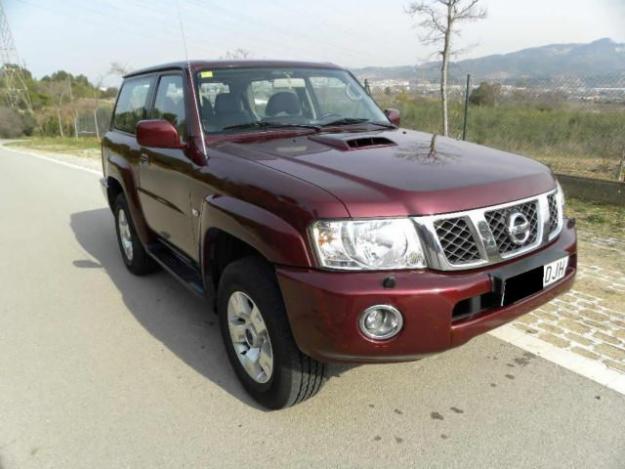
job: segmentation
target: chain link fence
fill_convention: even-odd
[[[466,140],[531,156],[549,165],[555,172],[613,180],[623,180],[625,169],[625,73],[604,76],[574,77],[563,76],[546,79],[530,79],[509,77],[496,80],[471,76],[469,87],[466,77],[451,79],[448,86],[449,114],[449,136],[455,138],[464,138],[466,122]],[[439,134],[442,127],[440,87],[438,83],[415,78],[414,80],[367,80],[372,94],[382,107],[397,107],[401,112],[403,126]]]
[[[85,111],[77,113],[75,120],[75,132],[78,137],[83,137],[85,136],[101,138],[108,129],[111,120],[112,110],[110,107],[100,107],[93,111]]]

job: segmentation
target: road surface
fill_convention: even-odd
[[[333,377],[317,397],[294,408],[278,412],[263,412],[244,394],[228,364],[214,317],[206,303],[196,298],[164,272],[140,279],[126,272],[116,247],[112,216],[105,205],[96,174],[0,148],[0,468],[315,467],[438,467],[625,468],[625,396],[488,335],[459,349],[409,364],[330,368]]]

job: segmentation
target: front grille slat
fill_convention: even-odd
[[[563,226],[557,193],[551,192],[504,204],[452,213],[412,218],[424,233],[426,241],[424,245],[430,262],[433,268],[441,270],[465,270],[482,266],[491,265],[520,256],[538,248],[558,235]]]
[[[477,261],[481,259],[481,257],[476,240],[474,238],[466,218],[451,218],[449,219],[441,220],[435,223],[436,232],[448,262],[453,265],[461,265]]]
[[[538,219],[538,205],[536,199],[522,204],[486,212],[485,217],[495,239],[500,254],[504,255],[513,253],[535,243],[537,239],[539,226]],[[521,213],[529,220],[530,226],[530,234],[527,240],[521,244],[516,244],[508,231],[509,218],[515,213]]]
[[[549,223],[548,230],[549,228],[549,233],[553,233],[558,227],[559,223],[559,213],[557,199],[555,193],[548,196],[549,218]]]

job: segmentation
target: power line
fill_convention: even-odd
[[[32,105],[24,74],[22,70],[22,63],[19,58],[3,5],[1,0],[0,1],[0,59],[2,63],[1,70],[1,79],[4,85],[3,92],[7,105],[16,110],[25,109],[32,113]]]

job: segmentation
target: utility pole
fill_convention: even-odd
[[[0,1],[0,62],[1,60],[0,79],[4,86],[4,98],[8,106],[16,110],[26,110],[32,113],[32,104],[26,82],[9,25],[1,0]]]

